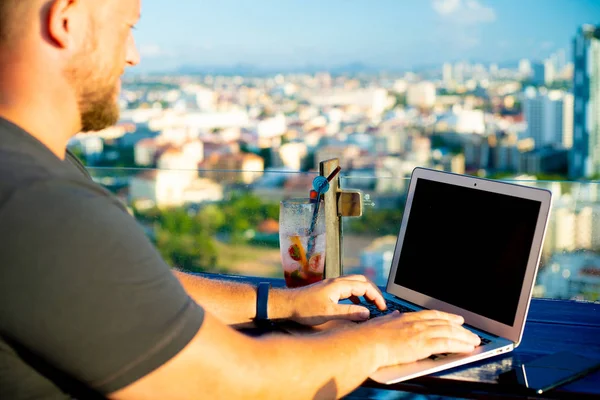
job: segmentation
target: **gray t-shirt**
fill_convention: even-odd
[[[29,399],[100,398],[130,384],[159,367],[183,349],[198,331],[203,321],[204,311],[186,293],[137,223],[118,200],[102,187],[94,183],[71,155],[63,162],[31,135],[5,119],[0,118],[0,399]]]

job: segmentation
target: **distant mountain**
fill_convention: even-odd
[[[255,76],[259,77],[279,74],[304,73],[312,74],[326,71],[334,75],[345,75],[374,74],[383,71],[391,71],[391,68],[382,68],[359,62],[346,64],[334,66],[316,65],[310,65],[287,67],[263,67],[250,64],[241,63],[230,65],[206,65],[186,64],[173,68],[135,68],[128,71],[131,74],[145,74],[149,73],[158,74],[199,75],[249,76]]]
[[[307,64],[302,66],[276,67],[266,67],[243,63],[227,65],[204,65],[196,64],[168,65],[155,62],[150,65],[148,64],[128,70],[127,75],[154,74],[195,75],[251,76],[259,77],[272,76],[278,74],[304,73],[313,74],[320,72],[328,72],[334,75],[347,75],[352,76],[364,74],[371,75],[383,72],[390,73],[402,73],[406,72],[425,73],[430,73],[441,70],[443,64],[414,65],[410,68],[397,66],[379,66],[367,64],[363,62],[356,62],[334,66]],[[518,67],[518,61],[505,61],[496,63],[501,68],[514,68]],[[487,66],[491,63],[468,60],[471,65],[480,63]]]

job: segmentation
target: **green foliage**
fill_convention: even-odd
[[[217,250],[213,239],[208,234],[204,232],[193,234],[176,234],[162,227],[158,227],[156,231],[156,244],[162,256],[171,266],[194,272],[200,272],[214,269],[217,264]]]
[[[266,169],[272,167],[272,149],[270,148],[261,148],[259,154],[258,154],[264,161],[264,169]]]
[[[87,166],[88,165],[85,154],[83,153],[82,149],[78,146],[72,146],[74,147],[69,148],[72,154],[76,156],[84,166]]]
[[[221,231],[229,234],[233,242],[238,243],[246,241],[245,234],[250,229],[255,229],[259,224],[267,219],[273,219],[278,220],[279,214],[279,204],[265,201],[259,197],[251,194],[239,194],[234,196],[228,204],[223,205],[222,210],[227,219],[227,223],[222,225]]]
[[[462,146],[457,143],[453,143],[447,140],[441,135],[433,135],[429,138],[431,139],[431,145],[432,149],[445,149],[449,151],[452,155],[464,154],[464,150]]]
[[[383,209],[379,210],[375,209],[364,213],[362,217],[350,219],[348,223],[349,232],[356,234],[361,234],[382,236],[389,235],[397,235],[398,233],[402,218],[403,213],[403,209]]]
[[[115,170],[112,176],[125,176],[129,173],[121,169],[136,168],[141,167],[135,164],[135,158],[134,147],[122,147],[105,145],[104,150],[104,154],[114,151],[118,154],[114,159],[102,158],[95,163],[93,167],[114,168]]]
[[[310,171],[315,169],[315,154],[314,152],[310,152],[303,158],[301,168],[302,171]]]
[[[266,203],[259,197],[248,194],[234,195],[230,201],[224,204],[216,205],[212,204],[204,206],[197,212],[184,208],[161,209],[155,208],[142,211],[134,209],[134,215],[141,223],[154,227],[154,241],[162,256],[172,266],[186,270],[199,272],[208,270],[215,271],[218,267],[218,251],[214,237],[219,234],[225,234],[232,243],[247,243],[249,239],[247,232],[254,229],[266,219],[273,219],[278,220],[279,210],[279,203]]]
[[[533,83],[531,79],[526,80],[522,81],[522,86],[525,87],[529,86],[538,88],[545,87],[550,90],[559,90],[568,91],[572,89],[573,83],[571,80],[557,80],[547,85],[545,84],[538,85]]]
[[[395,99],[394,103],[390,108],[391,110],[395,109],[399,107],[404,109],[407,105],[407,99],[405,94],[401,93],[394,92],[392,95]]]
[[[581,295],[583,295],[583,297],[586,301],[599,302],[600,300],[600,293],[594,292],[585,292]]]
[[[188,271],[199,272],[209,270],[213,271],[217,263],[217,249],[213,237],[216,231],[225,220],[225,216],[214,206],[207,206],[196,214],[190,212],[183,208],[169,209],[160,209],[156,208],[144,211],[134,210],[134,214],[140,222],[154,227],[154,241],[159,251],[168,264]]]

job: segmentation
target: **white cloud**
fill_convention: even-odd
[[[454,54],[467,52],[482,45],[482,33],[483,25],[496,21],[496,13],[494,9],[484,4],[482,0],[431,0],[432,7],[437,16],[438,21],[434,29],[433,40],[443,47],[447,51],[449,51]]]
[[[439,14],[445,15],[453,13],[456,10],[461,7],[461,0],[434,0],[432,5],[435,11]]]
[[[432,0],[432,6],[435,12],[443,19],[450,22],[462,25],[475,25],[493,22],[496,20],[496,11],[492,8],[481,4],[479,0]]]

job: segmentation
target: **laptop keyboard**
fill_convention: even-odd
[[[414,312],[415,310],[401,305],[397,303],[386,301],[387,308],[384,312],[378,309],[377,305],[370,303],[362,303],[361,305],[366,307],[370,311],[370,315],[369,319],[386,315],[394,311],[398,311],[402,313],[410,312]]]
[[[375,304],[367,303],[362,303],[360,304],[370,310],[370,315],[369,319],[378,317],[386,315],[396,310],[402,313],[415,312],[415,310],[404,306],[400,304],[392,302],[386,301],[387,309],[384,311],[379,310]],[[435,361],[444,358],[453,354],[454,353],[444,353],[432,355],[428,358]],[[480,347],[491,343],[491,340],[479,336],[481,341]]]

